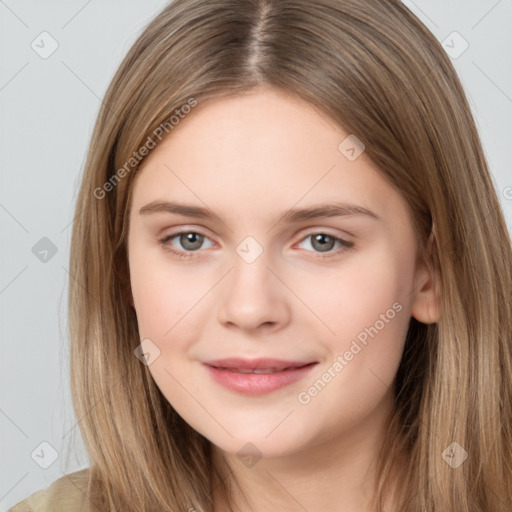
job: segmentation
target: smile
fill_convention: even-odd
[[[255,360],[243,360],[237,357],[225,360],[211,361],[203,363],[213,381],[230,390],[245,395],[261,395],[276,391],[294,383],[305,377],[318,362],[299,362],[263,359]]]

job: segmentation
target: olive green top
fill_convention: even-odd
[[[9,509],[8,512],[76,512],[87,509],[86,505],[88,500],[86,493],[88,482],[88,468],[76,472],[65,475],[55,481],[46,489],[42,489],[35,492]]]

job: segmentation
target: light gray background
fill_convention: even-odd
[[[68,375],[67,298],[69,249],[74,205],[92,128],[104,93],[120,61],[143,28],[167,2],[163,0],[88,0],[18,0],[0,0],[0,35],[3,51],[0,63],[1,147],[0,204],[1,252],[0,295],[2,331],[0,428],[1,440],[0,510],[4,511],[38,489],[45,488],[62,475],[86,467],[88,463],[71,404]],[[468,95],[499,196],[512,233],[512,31],[512,0],[415,0],[403,1],[442,42],[455,30],[469,43],[469,48],[453,61]],[[31,46],[45,30],[58,42],[58,49],[44,60]],[[55,255],[48,253],[46,263],[35,256],[32,249],[44,237],[50,239],[57,249]],[[52,450],[41,442],[49,443],[57,452],[56,460],[45,470],[39,465],[51,462]]]

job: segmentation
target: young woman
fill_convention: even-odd
[[[132,47],[108,89],[91,142],[76,211],[71,253],[70,308],[72,387],[76,416],[91,459],[89,468],[58,479],[48,490],[39,491],[11,510],[188,511],[251,511],[494,512],[510,510],[512,503],[512,392],[512,255],[510,238],[465,94],[448,56],[435,38],[400,1],[326,0],[175,0],[157,16]]]

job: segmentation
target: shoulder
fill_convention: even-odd
[[[73,512],[87,509],[83,506],[87,500],[87,490],[89,478],[89,469],[86,468],[82,470],[67,474],[53,482],[48,488],[39,490],[30,495],[26,498],[9,509],[8,512]]]

